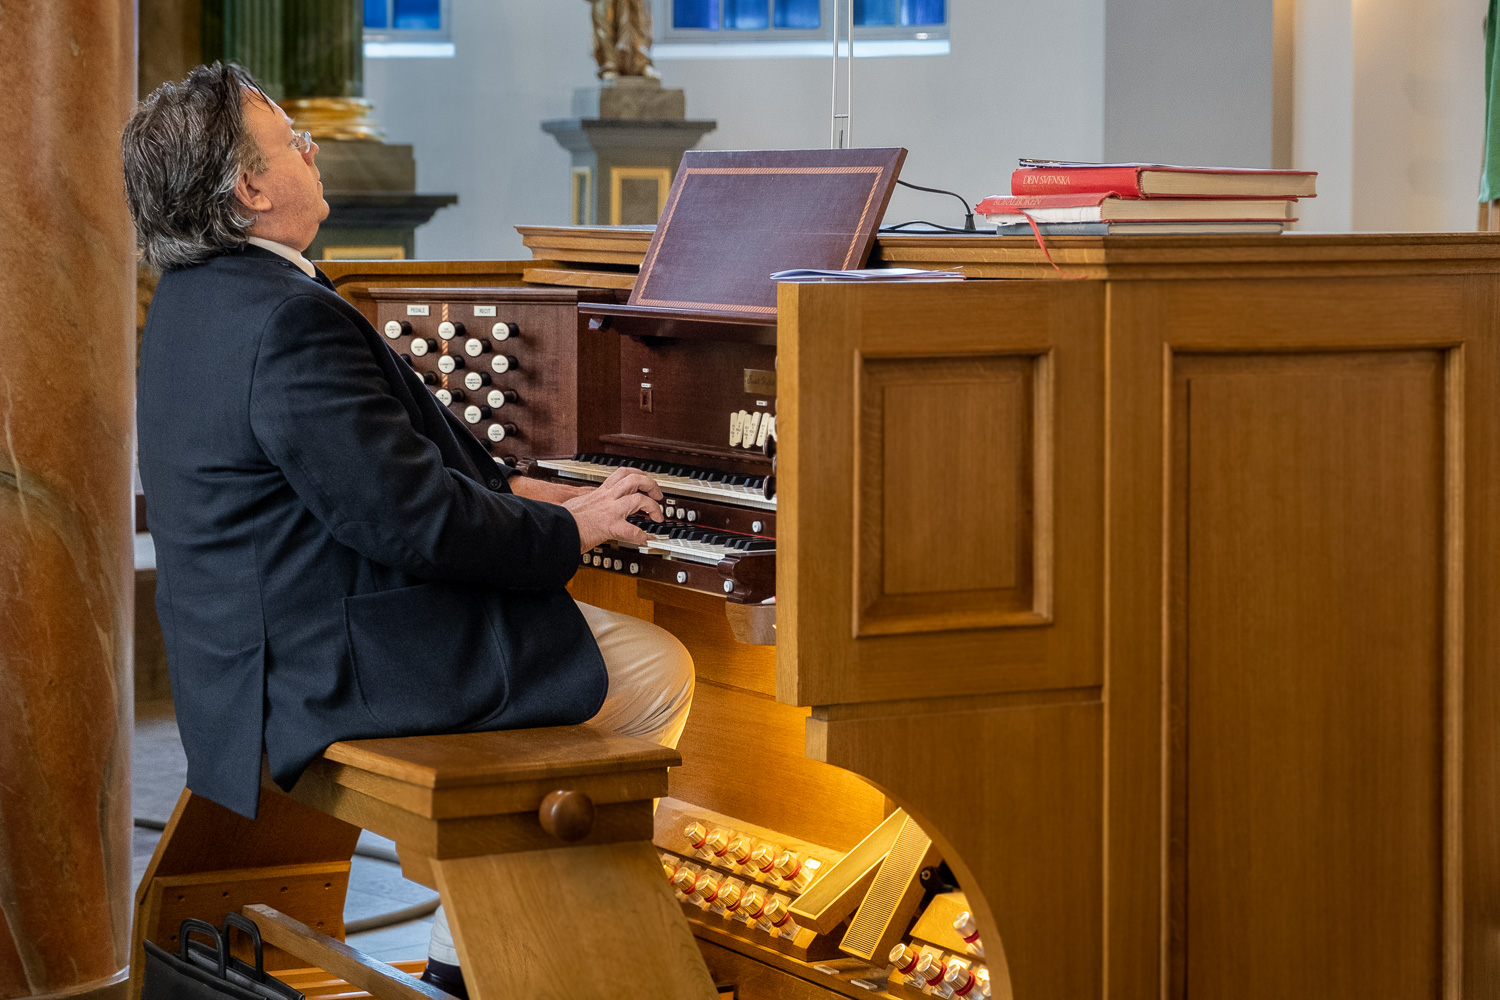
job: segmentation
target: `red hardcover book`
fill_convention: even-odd
[[[1113,193],[1080,193],[1019,196],[993,196],[983,199],[974,209],[994,224],[1009,224],[1023,221],[1028,217],[1039,223],[1079,223],[1125,221],[1147,222],[1178,221],[1290,221],[1294,201],[1285,199],[1252,198],[1245,199],[1159,198],[1145,200],[1120,197]]]
[[[1132,199],[1164,197],[1245,199],[1256,198],[1289,199],[1315,196],[1316,171],[1183,166],[1139,163],[1100,164],[1023,160],[1021,167],[1013,172],[1011,184],[1013,196],[1066,194],[1109,194]]]

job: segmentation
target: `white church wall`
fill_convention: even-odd
[[[367,59],[365,87],[392,141],[414,144],[420,191],[457,191],[460,205],[442,211],[417,233],[417,252],[422,257],[506,258],[527,256],[512,227],[519,223],[559,224],[569,221],[568,154],[538,127],[543,119],[568,117],[573,88],[593,82],[587,3],[452,0],[452,26],[457,55],[440,59]],[[1103,0],[1028,5],[1012,0],[950,0],[951,54],[857,59],[855,69],[855,140],[862,146],[901,145],[910,150],[902,176],[915,183],[956,190],[971,201],[1008,190],[1010,170],[1021,155],[1095,160],[1102,156]],[[831,72],[827,58],[661,59],[664,85],[685,88],[688,116],[719,121],[698,148],[827,147]],[[955,226],[963,221],[955,200],[901,189],[893,197],[887,221],[925,218]]]
[[[950,0],[951,52],[945,55],[860,58],[855,69],[855,139],[859,145],[903,145],[910,151],[902,176],[915,183],[954,189],[971,200],[1007,190],[1009,171],[1020,156],[1087,159],[1136,157],[1260,165],[1270,160],[1271,0],[1106,0],[1037,4],[1011,0]],[[1320,198],[1300,206],[1304,229],[1471,229],[1482,130],[1483,0],[1299,0],[1295,6],[1293,164],[1320,171]],[[454,58],[367,60],[366,87],[393,141],[415,144],[421,191],[457,191],[461,200],[418,232],[418,253],[423,257],[505,258],[526,256],[513,225],[569,221],[568,156],[538,123],[569,116],[572,90],[593,81],[587,4],[576,0],[452,0]],[[824,147],[828,136],[830,66],[825,58],[659,59],[665,85],[685,88],[689,116],[719,122],[699,148]],[[959,209],[951,199],[898,189],[885,221],[924,219],[957,225]]]

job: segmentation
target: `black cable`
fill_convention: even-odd
[[[345,934],[351,934],[378,929],[418,919],[429,915],[436,911],[440,904],[440,897],[435,895],[429,899],[394,911],[377,914],[346,923]],[[354,855],[399,865],[399,858],[395,851],[381,846],[356,845]],[[160,832],[165,830],[166,825],[163,821],[147,818],[135,817],[132,824],[138,828]]]
[[[945,231],[960,232],[976,232],[973,209],[967,201],[960,195],[952,191],[922,186],[898,179],[896,183],[912,189],[930,193],[945,194],[956,198],[963,204],[965,211],[965,226],[961,229],[949,229],[942,227]]]
[[[906,231],[906,227],[920,225],[929,227],[935,231],[945,233],[978,233],[973,229],[963,229],[945,226],[924,220],[915,220],[884,227],[881,227],[879,231],[885,233],[896,233]]]

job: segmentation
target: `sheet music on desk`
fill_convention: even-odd
[[[774,272],[770,276],[773,281],[784,282],[813,282],[854,280],[858,281],[883,280],[924,281],[947,280],[963,280],[967,277],[961,270],[936,270],[909,268],[871,268],[846,270],[801,268]]]

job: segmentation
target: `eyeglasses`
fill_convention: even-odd
[[[290,146],[298,152],[304,155],[310,152],[315,144],[309,130],[294,134],[290,142]]]

